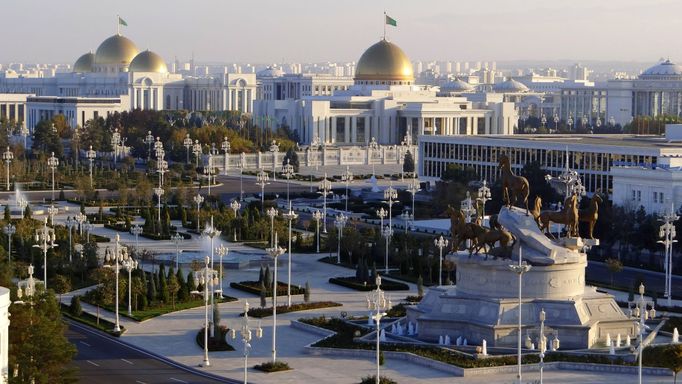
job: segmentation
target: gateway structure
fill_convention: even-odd
[[[312,92],[298,97],[284,98],[280,100],[261,99],[254,101],[254,118],[274,122],[273,127],[288,126],[299,135],[302,143],[308,144],[317,140],[324,144],[353,145],[369,145],[374,137],[377,144],[396,145],[406,140],[414,144],[418,135],[451,135],[512,134],[518,118],[513,102],[472,102],[463,97],[438,96],[439,87],[415,85],[412,65],[407,55],[395,44],[383,39],[367,49],[358,60],[352,86],[346,86],[340,82],[330,94]]]

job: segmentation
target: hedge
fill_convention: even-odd
[[[230,287],[239,290],[257,295],[260,295],[261,291],[261,283],[257,281],[244,281],[240,282],[234,282],[230,283]],[[278,283],[277,296],[287,296],[287,284],[283,282],[279,281]],[[300,295],[305,293],[305,289],[292,284],[291,287],[291,295]],[[271,289],[267,289],[266,297],[271,297],[272,295]]]
[[[371,291],[376,289],[376,284],[372,283],[367,283],[363,281],[358,280],[354,277],[333,277],[329,279],[329,283],[338,285],[353,289],[359,291]],[[394,291],[409,290],[409,285],[399,282],[393,281],[386,279],[382,279],[381,289],[385,291]]]

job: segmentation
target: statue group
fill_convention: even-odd
[[[588,227],[587,237],[594,240],[593,233],[595,224],[598,218],[598,212],[599,204],[604,202],[598,193],[593,194],[588,208],[584,210],[579,209],[580,195],[573,193],[565,199],[563,206],[558,210],[542,210],[542,200],[538,195],[535,199],[533,208],[529,210],[528,201],[530,193],[529,182],[525,177],[514,174],[509,157],[504,154],[500,156],[498,165],[501,171],[502,197],[506,207],[519,206],[526,209],[526,215],[531,215],[540,229],[550,238],[555,238],[551,231],[551,223],[562,224],[565,230],[566,237],[580,237],[579,228],[579,222],[586,222]],[[511,254],[511,248],[515,241],[514,236],[499,224],[495,215],[490,216],[488,228],[482,225],[484,212],[474,220],[468,220],[462,210],[448,206],[447,212],[451,220],[452,252],[458,251],[463,244],[468,244],[467,249],[470,255],[484,251],[487,255],[509,258]]]

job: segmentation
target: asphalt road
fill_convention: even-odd
[[[621,272],[614,274],[614,284],[621,286],[629,286],[637,279],[641,277],[644,281],[645,288],[647,292],[652,291],[658,292],[662,295],[664,291],[665,283],[665,275],[664,273],[626,267]],[[611,274],[604,263],[589,261],[586,271],[586,279],[589,281],[595,281],[610,285],[611,279]],[[673,295],[677,296],[682,283],[682,276],[672,275],[672,288]]]
[[[191,372],[182,366],[159,360],[148,354],[114,338],[76,323],[68,322],[67,339],[77,347],[78,353],[73,362],[79,369],[79,378],[81,383],[112,384],[132,383],[139,384],[186,384],[223,383],[241,383],[238,381],[226,379],[219,380],[206,375]],[[197,356],[198,361],[202,356]]]

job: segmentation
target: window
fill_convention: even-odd
[[[654,203],[658,203],[658,192],[653,192],[653,201]]]
[[[641,200],[641,190],[638,190],[637,193],[637,201],[640,202]]]
[[[636,200],[636,191],[634,190],[630,191],[632,192],[632,195],[631,200],[634,201]]]

